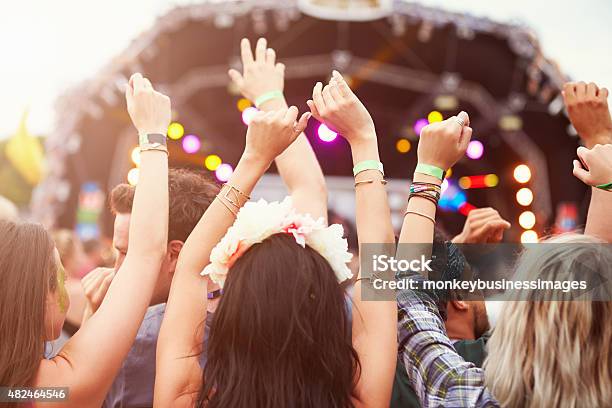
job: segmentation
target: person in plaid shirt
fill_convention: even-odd
[[[529,289],[508,291],[510,301],[504,304],[498,323],[488,343],[489,352],[483,370],[465,361],[458,355],[446,333],[434,293],[418,289],[427,278],[415,272],[405,278],[416,284],[398,293],[399,352],[411,383],[423,407],[539,407],[543,406],[600,407],[608,406],[612,396],[611,354],[612,331],[605,317],[612,313],[612,287],[609,277],[612,252],[606,242],[612,242],[612,232],[607,221],[612,202],[608,196],[598,190],[608,186],[605,182],[612,179],[612,130],[603,145],[596,144],[590,149],[581,147],[576,151],[582,162],[574,160],[574,175],[594,188],[585,233],[560,235],[545,242],[556,245],[541,246],[525,251],[516,266],[515,281],[586,282],[588,291],[579,292]],[[462,113],[456,117],[424,127],[417,150],[421,173],[418,165],[413,181],[421,185],[430,185],[432,192],[420,194],[411,193],[399,242],[414,244],[432,243],[436,207],[443,171],[453,165],[464,153],[472,132],[467,114]],[[605,101],[608,92],[580,83],[565,85],[564,94],[572,122],[576,122],[581,110],[596,114],[594,101]],[[612,123],[606,104],[604,111],[606,120],[590,121],[598,123]],[[572,98],[583,99],[590,102],[572,104]]]

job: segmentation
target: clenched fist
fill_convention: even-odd
[[[577,148],[577,154],[582,162],[574,160],[573,174],[587,185],[594,186],[603,185],[612,183],[612,144],[601,145],[597,144],[590,150],[584,147]]]
[[[170,99],[165,95],[156,91],[153,87],[150,81],[139,73],[132,75],[126,88],[126,98],[128,111],[134,125],[139,133],[148,133],[166,134],[171,120],[171,106]]]
[[[95,313],[103,301],[106,294],[115,275],[115,270],[111,268],[96,268],[85,276],[81,281],[81,284],[87,300],[87,306],[91,314]]]
[[[458,116],[454,116],[444,121],[430,124],[426,126],[422,129],[418,145],[417,155],[419,163],[430,165],[446,170],[454,165],[465,153],[471,138],[472,130],[469,126],[470,123],[468,114],[462,111]]]
[[[290,108],[266,112],[258,112],[252,119],[249,124],[246,137],[246,144],[243,156],[254,159],[263,163],[267,166],[291,144],[304,130],[310,117],[310,112],[305,112],[297,122],[298,109],[294,106]]]
[[[607,101],[608,95],[608,90],[604,88],[599,88],[595,83],[573,82],[564,85],[563,92],[564,101],[571,121],[586,146],[590,148],[599,143],[601,144],[612,143],[612,121],[609,110]]]
[[[499,243],[503,238],[503,232],[511,226],[510,223],[503,219],[495,209],[491,208],[481,208],[470,211],[466,219],[463,230],[460,234],[453,238],[452,242],[458,244],[471,244],[494,243]]]

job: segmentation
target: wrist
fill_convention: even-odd
[[[283,109],[287,109],[288,105],[284,97],[280,98],[277,98],[269,100],[261,104],[258,108],[260,111],[264,111],[264,112]]]
[[[137,129],[139,135],[145,134],[158,134],[167,135],[168,127],[147,127],[143,126],[138,128]]]
[[[379,161],[379,155],[377,142],[376,138],[371,139],[364,139],[350,142],[351,147],[351,151],[353,159],[354,164],[367,160],[375,160]]]
[[[612,143],[612,131],[604,131],[606,132],[601,132],[588,137],[583,138],[583,141],[586,147],[590,149],[597,144],[608,144]]]
[[[418,173],[414,173],[412,180],[414,182],[421,182],[430,183],[438,185],[442,185],[442,180],[436,177],[426,174]]]
[[[272,162],[262,158],[260,155],[256,155],[249,152],[244,152],[240,159],[238,164],[236,168],[245,168],[258,174],[261,173],[261,174],[265,173],[272,163]]]

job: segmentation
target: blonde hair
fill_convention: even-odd
[[[488,356],[484,364],[486,385],[503,407],[532,407],[553,406],[576,407],[604,407],[612,401],[612,326],[609,321],[612,311],[608,285],[602,289],[608,292],[606,300],[598,301],[584,297],[580,300],[572,300],[569,295],[559,293],[527,291],[512,294],[504,305],[496,327],[488,343]],[[550,243],[575,245],[559,245],[537,246],[525,252],[517,266],[516,276],[522,280],[576,280],[586,274],[593,275],[610,267],[612,260],[604,245],[579,245],[584,244],[603,244],[599,240],[584,235],[566,234],[546,241]],[[583,265],[585,259],[589,265]]]

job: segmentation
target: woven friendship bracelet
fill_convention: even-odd
[[[408,201],[414,197],[417,197],[425,199],[431,202],[436,206],[438,205],[439,197],[434,196],[426,193],[415,193],[410,195]]]

